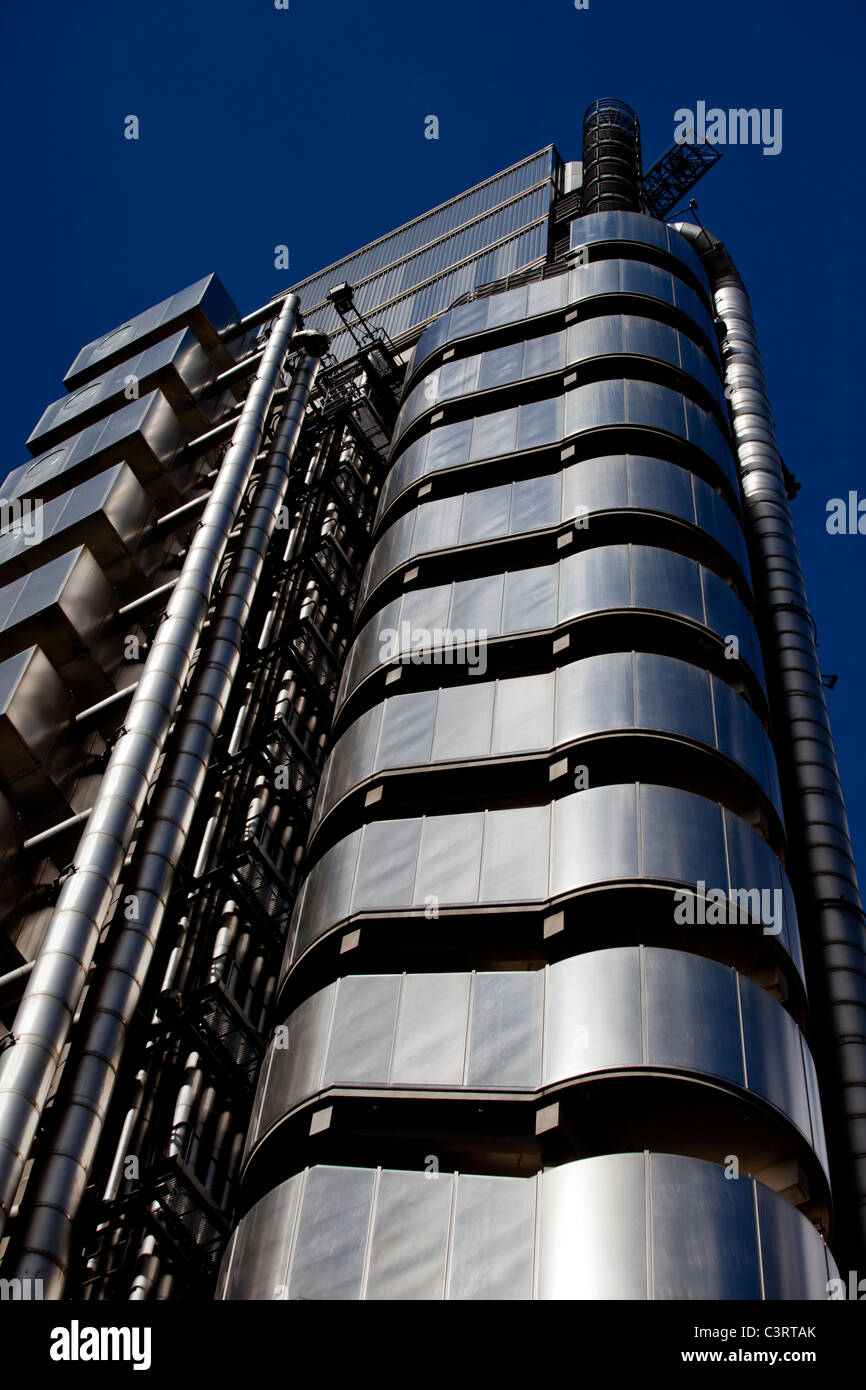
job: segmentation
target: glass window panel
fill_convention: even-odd
[[[557,963],[549,969],[545,1084],[588,1072],[639,1063],[642,1059],[642,1022],[640,952],[632,947],[598,951]]]
[[[322,1085],[387,1084],[400,985],[400,976],[363,976],[340,979],[323,1076]]]
[[[504,576],[500,574],[454,583],[449,623],[452,632],[461,629],[476,635],[483,632],[490,636],[499,636],[500,630]]]
[[[438,399],[442,400],[469,394],[477,388],[481,358],[477,355],[469,357],[445,363],[440,370],[439,377]]]
[[[295,958],[310,944],[337,922],[348,915],[350,897],[361,833],[359,829],[326,852],[311,871],[306,881],[306,891],[299,921],[295,951]]]
[[[467,974],[405,975],[401,992],[391,1075],[392,1084],[462,1085],[471,977]]]
[[[728,851],[729,875],[732,898],[732,911],[739,917],[747,916],[772,928],[780,928],[776,933],[784,942],[787,938],[785,929],[787,916],[781,866],[774,852],[759,833],[738,816],[726,808],[724,812],[724,820]]]
[[[740,564],[748,577],[749,572],[742,532],[734,515],[727,503],[705,483],[701,480],[695,478],[696,513],[698,525],[715,537]]]
[[[633,354],[657,359],[675,365],[679,365],[678,336],[673,327],[650,320],[629,316],[622,319],[624,334],[624,350]]]
[[[765,1098],[789,1115],[804,1135],[811,1141],[811,1127],[806,1089],[800,1031],[796,1023],[768,993],[747,979],[741,978],[740,983],[743,1035],[750,1090]]]
[[[512,488],[508,484],[465,495],[460,530],[460,544],[468,544],[508,534]]]
[[[289,1299],[346,1301],[359,1299],[364,1266],[367,1236],[376,1172],[356,1169],[323,1167],[310,1169],[306,1174],[288,1281],[287,1295]]]
[[[382,728],[375,760],[375,770],[425,764],[430,760],[437,703],[437,691],[431,690],[395,696],[385,700],[380,707],[383,715]]]
[[[563,432],[564,403],[561,397],[529,403],[518,408],[518,428],[517,449],[522,450],[533,448],[561,440]]]
[[[531,1300],[532,1296],[532,1271],[535,1234],[535,1206],[536,1182],[530,1179],[467,1175],[462,1173],[458,1176],[452,1241],[449,1264],[448,1300],[497,1301]]]
[[[557,621],[557,593],[559,577],[557,566],[551,565],[508,573],[505,577],[505,594],[503,630],[508,633],[538,630],[555,626]]]
[[[500,681],[497,686],[493,730],[493,754],[504,754],[539,748],[550,749],[553,741],[553,716],[555,681],[555,673],[550,673]]]
[[[642,833],[645,877],[678,880],[692,885],[702,880],[708,889],[715,888],[727,894],[727,870],[722,825],[722,813],[719,805],[695,794],[670,787],[641,785]]]
[[[526,318],[528,294],[528,287],[524,286],[516,289],[507,291],[490,297],[487,324],[488,328],[507,323],[520,321]]]
[[[559,744],[605,729],[633,728],[634,724],[633,658],[631,653],[607,653],[573,662],[556,672],[556,715],[555,742]]]
[[[228,1280],[223,1296],[227,1298],[259,1301],[272,1300],[280,1296],[278,1290],[284,1289],[292,1232],[301,1189],[302,1175],[297,1175],[270,1192],[251,1208],[239,1224],[234,1238],[236,1243]]]
[[[524,348],[523,367],[522,374],[525,379],[546,374],[563,368],[566,361],[566,337],[564,331],[526,341]]]
[[[468,460],[472,426],[472,421],[462,421],[457,423],[438,428],[430,432],[430,443],[425,470],[429,473],[463,465]]]
[[[584,885],[612,879],[629,879],[637,877],[638,865],[636,807],[636,791],[633,785],[600,786],[553,802],[553,840],[550,895],[554,896]]]
[[[515,447],[518,411],[513,408],[478,417],[474,422],[469,422],[472,426],[471,450],[469,456],[471,461],[497,457],[514,451]]]
[[[719,1170],[715,1165],[668,1154],[653,1154],[650,1159],[653,1228],[657,1233],[653,1243],[651,1279],[654,1299],[758,1300],[763,1297],[750,1180],[719,1181]],[[727,1256],[723,1261],[707,1260],[707,1252],[718,1241],[724,1241]],[[685,1214],[700,1213],[700,1220],[690,1219]]]
[[[769,784],[762,727],[757,716],[745,700],[722,681],[717,679],[712,682],[720,750],[746,768],[765,790],[769,790]]]
[[[334,747],[329,767],[334,789],[338,794],[355,785],[369,775],[373,769],[381,719],[381,706],[367,712],[352,724]]]
[[[484,812],[479,812],[442,816],[429,816],[424,819],[413,899],[416,906],[427,906],[432,898],[438,905],[473,904],[478,901],[480,863],[484,824]]]
[[[640,456],[629,458],[630,490],[631,503],[633,507],[662,512],[690,521],[694,521],[694,509],[691,475],[683,469],[660,460]]]
[[[453,1180],[449,1174],[433,1180],[428,1173],[391,1171],[381,1171],[377,1193],[365,1298],[369,1301],[441,1300],[443,1296]]]
[[[572,325],[567,329],[567,360],[569,364],[579,363],[589,358],[623,352],[623,330],[621,318],[612,316],[592,318]]]
[[[686,662],[658,654],[639,652],[637,656],[638,700],[639,728],[672,731],[695,738],[711,747],[716,744],[707,672]]]
[[[527,317],[533,317],[558,309],[566,302],[567,276],[557,276],[531,284],[528,289]]]
[[[519,342],[486,352],[482,355],[479,383],[479,388],[483,390],[519,380],[521,375],[523,356],[523,343]]]
[[[467,1084],[471,1086],[498,1086],[538,1087],[541,1082],[541,1056],[544,986],[544,971],[523,971],[514,973],[504,972],[480,973],[475,976],[472,998],[467,1075]]]
[[[332,983],[306,1000],[289,1016],[290,1048],[273,1050],[273,1059],[268,1071],[264,1092],[256,1123],[256,1138],[267,1131],[278,1117],[320,1089],[322,1071],[329,1035],[335,987]]]
[[[513,535],[554,526],[560,522],[562,478],[559,472],[516,482],[513,486],[513,494],[510,529]]]
[[[560,565],[561,576],[560,623],[581,614],[609,608],[628,607],[630,602],[629,566],[628,546],[620,545],[601,548],[568,556]]]
[[[633,546],[632,553],[634,580],[634,603],[636,607],[655,609],[689,617],[699,622],[703,621],[703,609],[698,565],[684,556],[660,548]]]
[[[490,902],[543,899],[547,893],[549,849],[550,808],[546,806],[489,811],[486,818],[481,877],[481,900]]]
[[[625,386],[622,380],[591,383],[571,390],[566,397],[566,435],[570,436],[601,425],[623,423],[625,419]]]
[[[674,304],[673,276],[661,268],[634,261],[621,261],[623,292],[648,296],[670,304]]]
[[[461,337],[467,336],[483,330],[486,326],[489,300],[482,299],[458,306],[451,310],[450,317],[451,321],[448,335],[451,340]]]
[[[384,909],[409,905],[412,900],[412,889],[420,830],[420,820],[407,820],[374,822],[365,826],[352,901],[352,911],[356,912],[378,908]]]
[[[411,553],[418,555],[455,546],[458,538],[462,497],[454,496],[423,504],[415,510],[416,522]]]
[[[751,659],[752,625],[745,609],[735,593],[719,576],[705,570],[702,577],[706,609],[706,624],[715,632],[723,636],[738,636],[741,654],[747,662]]]
[[[628,482],[626,457],[620,456],[609,456],[587,460],[570,466],[565,471],[563,520],[583,516],[596,510],[627,507],[628,503]]]
[[[685,438],[685,421],[683,399],[678,393],[655,383],[626,380],[625,385],[628,423],[643,425],[668,432]]]
[[[735,978],[731,970],[715,962],[682,951],[647,948],[645,952],[647,1059],[651,1065],[669,1066],[710,1073],[742,1086],[744,1081]]]
[[[694,342],[683,334],[678,335],[682,369],[707,388],[723,408],[724,406],[724,394],[722,384],[708,357]]]
[[[468,758],[486,757],[489,753],[494,700],[494,685],[490,682],[444,687],[440,690],[432,760],[436,762]]]
[[[403,596],[400,613],[399,628],[400,651],[428,652],[441,643],[441,630],[446,628],[451,597],[451,585],[442,585],[435,588],[410,591]]]

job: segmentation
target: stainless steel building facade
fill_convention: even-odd
[[[221,1299],[819,1299],[863,1248],[866,972],[862,910],[789,506],[747,295],[723,244],[698,225],[664,222],[657,180],[642,177],[638,120],[622,103],[600,102],[586,116],[582,170],[548,148],[241,317],[212,276],[84,349],[28,442],[37,459],[6,480],[7,501],[40,499],[41,539],[14,530],[0,540],[4,855],[12,883],[0,1000],[9,1031],[0,1060],[0,1178],[4,1272],[44,1280],[51,1296],[171,1298],[215,1290]]]

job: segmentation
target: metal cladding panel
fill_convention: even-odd
[[[86,548],[81,546],[52,560],[26,576],[0,588],[0,659],[16,654],[34,643],[38,644],[63,677],[80,694],[97,698],[97,690],[107,695],[111,691],[110,674],[120,661],[119,644],[111,641],[107,625],[116,610],[117,598],[115,592]]]
[[[386,668],[402,665],[442,665],[444,651],[473,643],[482,651],[490,639],[531,631],[546,632],[589,615],[630,608],[663,613],[687,619],[727,640],[728,634],[739,634],[741,657],[764,685],[759,639],[751,614],[725,581],[694,560],[659,547],[606,544],[571,554],[557,563],[407,591],[364,621],[355,637],[344,668],[337,701],[338,711],[365,680]]]
[[[770,995],[726,965],[684,951],[652,947],[623,947],[593,951],[560,961],[540,971],[352,977],[327,986],[303,1002],[285,1021],[292,1048],[274,1042],[262,1078],[248,1150],[269,1145],[269,1130],[291,1112],[334,1089],[381,1094],[382,1090],[424,1087],[447,1091],[534,1092],[591,1077],[596,1087],[602,1074],[643,1073],[650,1093],[658,1073],[711,1080],[715,1090],[703,1094],[766,1102],[796,1130],[824,1166],[819,1113],[813,1125],[806,1047],[797,1024]],[[350,1051],[361,1014],[366,1014],[363,1057]]]
[[[320,1166],[304,1170],[263,1197],[240,1222],[224,1258],[216,1297],[223,1300],[283,1299],[504,1300],[823,1300],[837,1268],[817,1230],[787,1201],[749,1177],[727,1182],[724,1168],[705,1161],[661,1153],[626,1152],[572,1161],[529,1178]]]
[[[730,556],[748,581],[750,573],[745,539],[733,509],[704,481],[680,465],[646,457],[625,455],[594,458],[572,464],[557,472],[423,502],[382,530],[366,564],[356,611],[362,612],[375,588],[396,572],[425,555],[457,551],[484,542],[524,537],[560,528],[580,517],[581,529],[587,532],[584,543],[590,546],[594,535],[592,516],[605,512],[647,511],[681,521],[706,533]],[[479,567],[480,559],[476,552],[454,558],[464,568]]]
[[[717,361],[715,328],[706,304],[674,271],[628,258],[628,248],[623,249],[623,258],[593,262],[562,275],[501,292],[456,306],[441,314],[424,330],[415,346],[411,369],[414,375],[433,352],[510,323],[520,323],[557,313],[557,323],[562,321],[561,311],[605,296],[626,294],[635,297],[635,312],[640,313],[643,299],[666,310],[676,309],[691,320],[713,359]]]
[[[49,660],[38,647],[30,647],[0,663],[0,775],[14,802],[19,805],[31,785],[26,778],[38,769],[58,786],[64,785],[71,770],[70,750],[57,747],[57,736],[66,727],[73,712],[70,693]]]
[[[653,247],[680,260],[701,283],[709,298],[709,286],[703,266],[691,246],[672,228],[652,216],[622,210],[596,213],[579,217],[572,221],[570,231],[570,244],[572,249],[604,242],[633,242]]]
[[[143,576],[132,556],[144,533],[155,517],[153,503],[126,463],[119,463],[37,507],[28,514],[27,525],[10,526],[0,534],[0,582],[5,582],[36,569],[79,542],[84,543],[99,565],[115,583],[127,581],[140,586]]]
[[[189,424],[204,428],[213,414],[196,403],[195,396],[214,374],[213,364],[193,333],[187,329],[182,329],[142,352],[131,355],[67,397],[60,398],[47,407],[27,441],[27,446],[35,457],[132,400],[159,389],[182,417],[188,411]]]
[[[219,367],[229,367],[234,359],[228,349],[219,343],[218,335],[241,317],[217,276],[211,274],[143,312],[82,348],[64,378],[64,385],[71,391],[91,380],[110,367],[182,328],[189,327]]]
[[[760,901],[747,919],[766,926],[797,964],[800,952],[796,918],[779,861],[759,832],[708,798],[671,786],[599,785],[555,801],[550,805],[372,822],[329,848],[311,868],[295,906],[284,965],[284,975],[308,948],[359,912],[403,913],[423,911],[433,894],[441,908],[482,908],[524,901],[544,902],[594,886],[618,882],[654,882],[716,889],[735,905],[734,895],[745,888],[757,890]],[[519,844],[518,867],[507,866],[508,853]]]
[[[112,413],[106,420],[95,423],[29,464],[24,465],[10,473],[4,484],[4,498],[9,499],[38,498],[49,500],[121,460],[125,461],[145,487],[158,481],[167,497],[179,500],[177,486],[167,480],[165,470],[182,439],[184,425],[159,392],[152,392]]]
[[[706,352],[685,335],[669,325],[635,315],[622,314],[591,319],[541,337],[519,342],[444,364],[421,377],[403,401],[392,437],[395,448],[404,433],[424,414],[448,402],[468,397],[478,390],[487,391],[562,373],[566,368],[608,358],[639,358],[658,363],[684,374],[716,403],[720,417],[725,418],[725,401],[718,369]],[[636,368],[618,368],[624,375],[635,376]]]

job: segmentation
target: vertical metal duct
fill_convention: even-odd
[[[785,808],[791,832],[803,858],[791,868],[811,897],[811,940],[816,948],[818,969],[809,981],[813,995],[823,995],[824,1019],[815,1047],[826,1063],[822,1083],[829,1088],[835,1104],[825,1106],[825,1121],[835,1169],[839,1164],[837,1238],[833,1243],[854,1268],[866,1257],[866,926],[811,619],[751,308],[746,288],[725,246],[708,231],[686,223],[673,225],[698,251],[711,284],[716,315],[725,324],[722,350],[747,526],[763,603],[771,667],[778,683],[777,732],[783,743],[793,803]]]
[[[124,902],[132,905],[122,913],[110,955],[95,984],[93,1011],[88,1000],[88,1034],[63,1080],[61,1119],[48,1153],[40,1157],[35,1193],[17,1249],[17,1268],[40,1269],[45,1298],[62,1297],[71,1249],[73,1223],[91,1171],[104,1120],[113,1091],[128,1030],[139,1001],[164,918],[175,875],[203,789],[214,746],[241,663],[241,642],[288,487],[290,467],[320,360],[329,343],[325,334],[297,332],[293,343],[306,349],[297,367],[262,478],[258,484],[213,622],[213,635],[204,652],[173,738],[170,756],[160,774],[157,794],[135,864],[135,875],[124,883]]]
[[[209,498],[127,712],[124,729],[113,750],[74,860],[74,871],[64,885],[13,1025],[14,1044],[0,1056],[0,1235],[5,1227],[83,988],[104,920],[111,906],[124,860],[148,794],[197,646],[227,543],[249,484],[267,418],[297,321],[299,298],[290,294],[283,302]]]
[[[610,210],[640,211],[642,204],[641,194],[642,170],[639,121],[634,110],[624,102],[610,98],[593,102],[584,114],[583,137],[583,175],[581,213],[585,215]]]

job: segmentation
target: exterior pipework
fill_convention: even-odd
[[[134,901],[136,917],[124,921],[102,974],[88,1032],[67,1096],[61,1126],[42,1167],[29,1221],[18,1250],[21,1267],[42,1269],[46,1297],[61,1297],[66,1278],[74,1219],[89,1176],[128,1030],[140,998],[174,882],[175,875],[203,789],[215,739],[240,668],[241,641],[288,486],[289,471],[322,352],[329,341],[323,334],[304,334],[306,350],[295,372],[264,476],[258,486],[214,625],[214,635],[185,713],[171,767],[165,769],[134,879],[124,886],[126,901]]]
[[[193,539],[126,716],[125,729],[115,745],[76,856],[73,873],[63,887],[13,1025],[14,1045],[0,1057],[0,1234],[5,1228],[93,957],[100,932],[113,898],[128,848],[144,806],[198,643],[228,541],[249,485],[268,416],[297,321],[299,298],[291,294],[284,300],[217,477],[200,526]]]
[[[674,227],[700,254],[711,285],[715,310],[725,326],[722,348],[738,465],[755,568],[762,584],[767,632],[779,685],[782,736],[787,742],[793,805],[788,808],[789,825],[804,854],[803,880],[810,895],[820,975],[826,1022],[825,1054],[828,1072],[821,1080],[835,1092],[836,1106],[825,1104],[832,1161],[835,1137],[842,1181],[836,1181],[838,1252],[856,1265],[866,1257],[866,926],[810,613],[798,557],[795,535],[749,297],[725,244],[706,230],[685,222]],[[834,1136],[833,1117],[838,1109],[845,1118]]]

